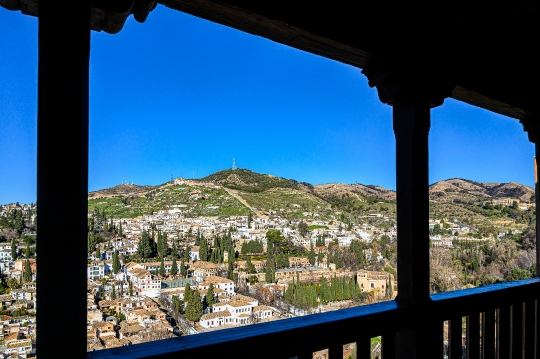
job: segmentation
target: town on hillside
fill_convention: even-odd
[[[88,227],[87,349],[91,351],[278,320],[391,300],[397,296],[397,279],[395,193],[376,186],[333,184],[315,186],[243,170],[229,170],[198,180],[176,179],[161,186],[140,186],[125,184],[89,194]],[[535,207],[530,188],[516,184],[486,184],[457,179],[435,183],[430,189],[430,219],[426,226],[429,231],[431,268],[430,281],[432,293],[468,288],[531,277],[535,271]],[[37,227],[37,205],[16,203],[0,206],[0,295],[3,319],[0,334],[0,352],[4,355],[32,356],[36,354],[36,293],[37,257],[35,251]],[[380,349],[380,340],[372,342],[374,352]],[[355,348],[350,346],[345,352],[353,356]]]

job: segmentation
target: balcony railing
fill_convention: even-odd
[[[382,336],[382,359],[396,358],[396,338],[398,333],[415,328],[423,335],[416,344],[420,357],[443,358],[447,353],[451,359],[462,358],[462,349],[466,347],[466,358],[534,358],[538,332],[536,328],[537,313],[536,304],[540,291],[540,278],[530,279],[432,295],[430,302],[420,305],[401,305],[394,301],[385,302],[325,313],[260,324],[141,344],[92,352],[87,357],[91,359],[126,358],[190,358],[213,357],[248,358],[312,358],[314,352],[329,348],[329,359],[343,359],[343,345],[356,342],[358,359],[371,357],[370,338]],[[449,321],[448,344],[445,349],[444,321]],[[464,327],[467,335],[461,335]]]

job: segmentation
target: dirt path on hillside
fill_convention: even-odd
[[[238,195],[237,191],[224,187],[222,187],[225,191],[238,200],[253,212],[255,212],[255,211],[247,202],[247,201]]]

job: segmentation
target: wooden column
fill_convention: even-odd
[[[540,263],[540,219],[538,214],[538,210],[540,203],[540,190],[538,181],[540,180],[540,171],[538,163],[540,160],[540,118],[537,117],[533,118],[524,118],[519,120],[523,124],[524,130],[528,135],[529,141],[535,144],[535,156],[534,167],[535,193],[536,217],[536,263]],[[537,264],[536,275],[540,277],[540,266]]]
[[[429,301],[429,236],[428,157],[428,136],[430,125],[430,105],[428,101],[413,99],[399,100],[393,107],[393,126],[396,139],[396,180],[397,202],[397,254],[398,295],[396,300],[405,304],[424,303]]]
[[[37,296],[38,300],[37,319],[37,350],[41,358],[81,358],[86,356],[86,299],[87,277],[86,263],[87,251],[87,205],[88,145],[88,95],[90,35],[90,4],[88,0],[73,1],[40,1],[39,14],[38,114],[37,197],[39,220],[37,247]],[[59,335],[58,328],[68,328],[69,335]]]
[[[450,95],[452,87],[446,84],[433,82],[433,72],[428,69],[427,64],[411,64],[397,68],[388,62],[379,61],[361,71],[368,77],[370,87],[377,87],[379,98],[382,102],[393,106],[393,127],[396,139],[397,244],[397,273],[398,293],[396,301],[414,311],[426,314],[422,316],[415,316],[415,323],[410,323],[414,328],[396,334],[396,358],[430,358],[442,355],[442,322],[433,322],[429,320],[431,298],[429,282],[430,261],[429,254],[429,218],[428,137],[430,126],[430,108],[442,104],[444,98]]]
[[[430,125],[430,105],[428,101],[412,98],[398,101],[393,105],[393,124],[396,141],[396,180],[397,202],[397,267],[398,295],[396,300],[404,304],[419,305],[430,301],[429,292],[429,230],[428,223],[429,219],[428,176],[428,136]],[[396,358],[422,358],[426,342],[419,333],[420,328],[397,333],[396,338]]]

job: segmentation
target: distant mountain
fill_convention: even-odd
[[[156,186],[149,186],[143,185],[143,186],[128,184],[122,184],[109,188],[96,191],[90,192],[88,196],[90,198],[99,198],[115,196],[125,196],[142,195],[158,187]]]
[[[295,213],[294,216],[299,216],[303,213],[325,212],[327,216],[332,210],[354,213],[395,213],[396,192],[376,185],[332,183],[314,186],[310,184],[267,174],[261,174],[245,169],[227,170],[220,171],[200,179],[187,181],[179,187],[169,182],[159,186],[121,185],[89,193],[90,207],[96,206],[110,209],[115,216],[128,215],[133,216],[172,206],[180,205],[193,215],[236,215],[245,214],[249,210],[275,211]],[[485,201],[500,198],[516,198],[523,202],[534,201],[534,188],[514,182],[506,183],[491,183],[455,178],[438,182],[429,186],[430,213],[437,218],[459,218],[469,216],[485,216],[478,205],[482,206]],[[506,216],[503,212],[498,216]]]
[[[201,182],[212,182],[228,188],[253,193],[259,193],[270,189],[277,188],[304,189],[303,188],[311,189],[313,186],[306,183],[300,183],[294,180],[282,178],[267,174],[261,174],[245,169],[237,169],[235,170],[230,169],[220,171],[200,179]]]
[[[356,184],[346,184],[341,183],[337,184],[325,184],[317,185],[313,188],[316,193],[323,197],[332,196],[355,196],[362,199],[368,198],[370,197],[382,200],[395,201],[396,195],[395,191],[390,190],[379,186]]]
[[[464,179],[455,178],[434,183],[430,187],[429,191],[430,195],[430,199],[437,201],[446,201],[454,199],[465,201],[473,202],[492,199],[503,198],[516,198],[525,202],[534,200],[535,192],[534,188],[514,182],[504,183],[477,182]]]

